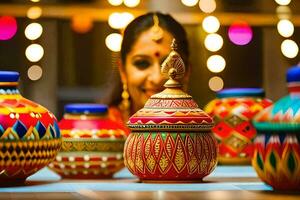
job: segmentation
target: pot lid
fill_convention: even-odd
[[[138,111],[132,116],[129,119],[127,125],[132,130],[148,130],[171,131],[181,130],[194,131],[210,131],[213,125],[213,121],[211,117],[199,108],[197,104],[189,94],[185,93],[182,89],[182,80],[185,74],[185,67],[182,59],[176,50],[176,43],[174,39],[171,47],[172,50],[162,65],[161,72],[164,76],[168,78],[167,82],[164,84],[165,90],[157,94],[152,95],[143,108]]]
[[[300,131],[300,65],[292,67],[288,70],[286,76],[289,94],[286,96],[280,99],[272,105],[263,110],[257,115],[254,118],[253,123],[256,129],[263,131],[276,131],[274,132],[283,131]]]
[[[237,97],[264,97],[264,90],[261,88],[227,88],[229,89],[224,89],[218,92],[217,93],[217,97],[220,98]]]
[[[19,73],[15,71],[0,71],[0,82],[18,82],[19,78]]]
[[[59,127],[60,127],[63,138],[82,138],[105,139],[124,139],[129,132],[126,127],[122,124],[112,120],[108,116],[108,106],[103,104],[82,104],[69,104],[65,106],[65,111],[63,119],[59,123]]]
[[[69,104],[65,106],[65,113],[78,114],[106,114],[108,110],[108,109],[107,105],[101,104]]]

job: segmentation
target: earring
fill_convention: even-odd
[[[123,90],[121,95],[122,99],[120,106],[121,111],[126,112],[128,112],[129,115],[130,104],[129,97],[129,95],[127,83],[123,83]]]

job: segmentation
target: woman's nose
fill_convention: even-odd
[[[161,85],[163,83],[164,79],[164,78],[161,73],[161,67],[159,63],[156,64],[152,66],[150,71],[149,73],[148,80],[154,84],[157,85]]]

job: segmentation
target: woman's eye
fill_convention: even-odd
[[[144,69],[148,68],[151,64],[149,61],[145,60],[137,60],[133,62],[133,65],[137,67],[139,69]]]

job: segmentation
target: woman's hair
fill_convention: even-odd
[[[155,15],[158,17],[159,25],[162,29],[170,33],[176,40],[178,53],[180,54],[187,68],[189,64],[188,60],[189,54],[187,35],[182,25],[179,23],[172,17],[168,14],[163,14],[159,12],[151,12],[144,15],[142,15],[134,19],[125,29],[122,43],[121,48],[121,57],[122,63],[126,63],[126,58],[128,54],[139,37],[143,32],[149,30],[154,24],[153,16]]]
[[[137,40],[143,32],[148,30],[153,27],[154,23],[154,14],[158,17],[159,24],[158,22],[159,27],[168,32],[176,39],[177,47],[177,51],[181,56],[185,64],[185,67],[188,69],[189,65],[188,57],[189,59],[189,51],[186,31],[184,29],[182,25],[176,21],[173,17],[168,14],[163,14],[159,12],[151,12],[140,16],[134,19],[126,28],[124,32],[123,39],[121,47],[121,60],[123,64],[126,63],[126,58],[128,54],[131,50]],[[117,105],[121,102],[122,98],[121,99],[122,85],[120,79],[119,73],[115,70],[112,75],[114,76],[113,79],[118,79],[118,81],[114,81],[112,86],[110,84],[111,91],[107,91],[107,95],[110,95],[110,99],[103,99],[103,103],[107,103],[110,105]]]

